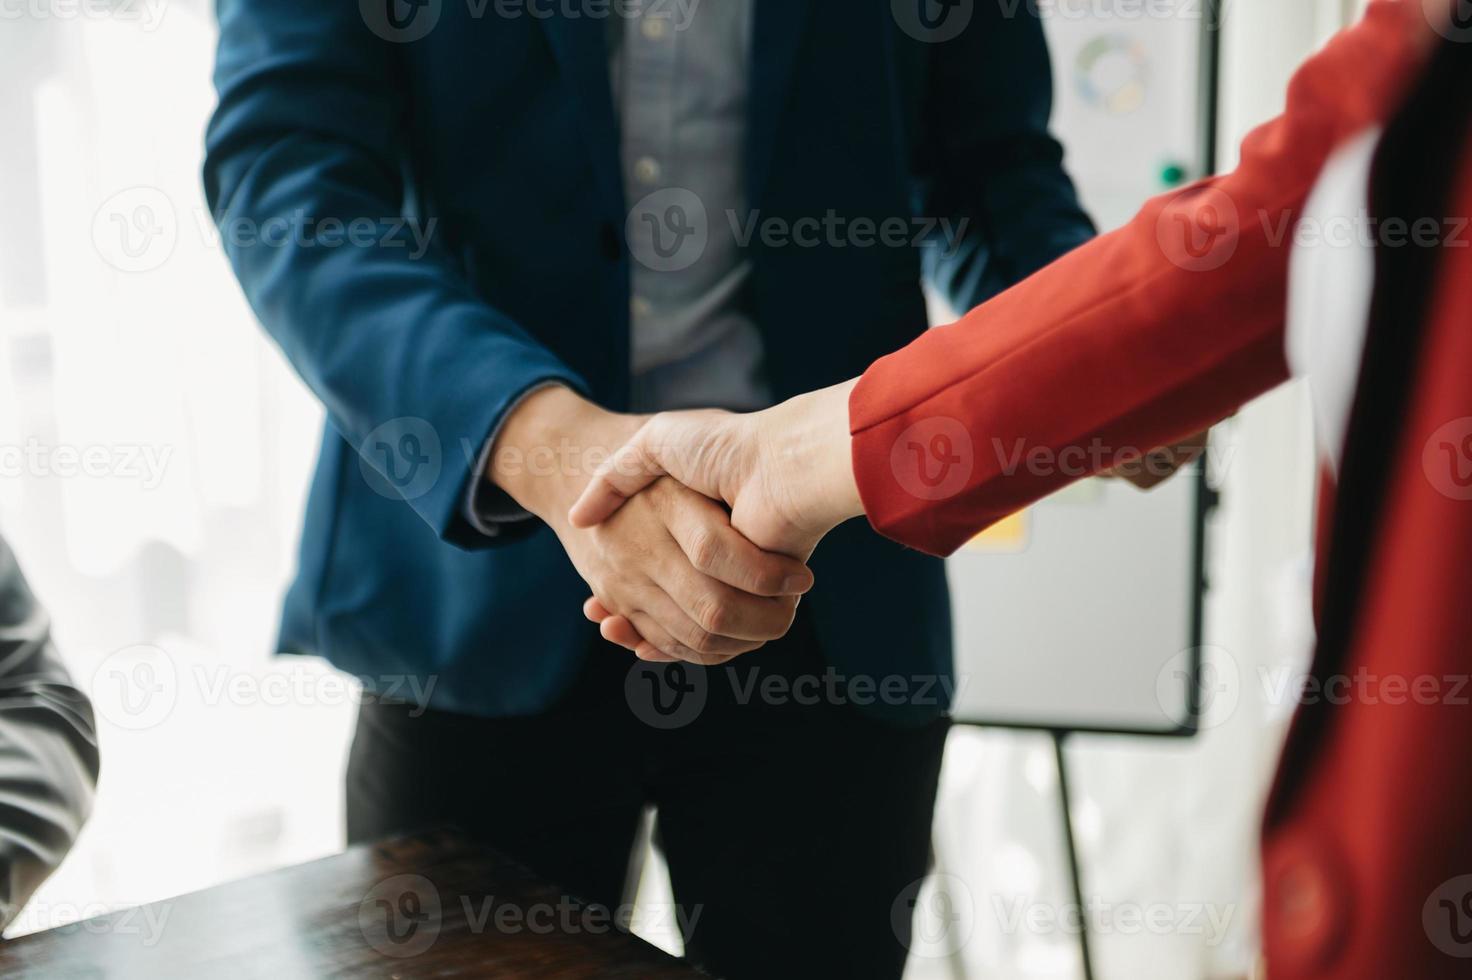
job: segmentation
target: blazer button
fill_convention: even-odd
[[[620,261],[623,254],[623,243],[617,227],[611,222],[606,221],[601,223],[599,231],[600,247],[605,260],[612,262]]]
[[[1277,940],[1271,952],[1281,958],[1287,966],[1311,969],[1325,966],[1342,947],[1341,938],[1351,929],[1352,897],[1347,891],[1337,855],[1327,842],[1296,836],[1277,842],[1269,851],[1266,863],[1268,933]]]

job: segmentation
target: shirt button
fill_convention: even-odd
[[[636,178],[641,184],[652,185],[656,183],[662,174],[662,168],[659,162],[651,157],[642,157],[635,163],[634,172]]]
[[[648,317],[652,311],[652,305],[648,300],[642,297],[634,297],[631,302],[631,311],[634,317],[642,319]]]
[[[641,22],[641,31],[645,38],[654,41],[662,40],[668,35],[669,29],[668,21],[664,17],[652,16],[645,16]]]
[[[1265,853],[1266,915],[1269,947],[1277,960],[1291,970],[1315,971],[1325,966],[1342,946],[1343,934],[1353,928],[1351,897],[1339,868],[1344,861],[1330,842],[1310,838],[1294,831],[1280,832]]]

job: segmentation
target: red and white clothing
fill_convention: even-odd
[[[989,447],[1025,445],[1053,452],[1102,445],[1119,454],[1166,445],[1209,426],[1290,376],[1290,360],[1313,376],[1316,416],[1340,485],[1328,480],[1321,506],[1318,679],[1365,674],[1384,682],[1377,695],[1302,706],[1284,753],[1264,827],[1265,943],[1271,980],[1431,980],[1472,975],[1472,788],[1460,770],[1472,742],[1472,708],[1445,686],[1472,662],[1472,247],[1367,254],[1356,248],[1294,255],[1292,221],[1365,203],[1378,128],[1398,117],[1438,40],[1422,0],[1378,0],[1361,20],[1303,66],[1291,82],[1285,114],[1249,135],[1237,170],[1154,200],[1129,224],[1088,244],[950,326],[939,328],[870,368],[850,401],[854,465],[866,511],[877,530],[922,551],[949,554],[982,528],[1055,490],[1070,478],[1053,468],[1019,469]],[[1431,270],[1425,282],[1399,283],[1415,310],[1404,313],[1364,290],[1376,263]],[[1472,159],[1463,140],[1443,158],[1451,175],[1444,215],[1472,215]],[[934,471],[917,475],[904,467],[943,463],[960,470],[939,495]],[[931,431],[946,434],[944,461],[925,457]],[[1293,340],[1287,338],[1290,265],[1294,265]],[[923,451],[895,452],[908,439]]]

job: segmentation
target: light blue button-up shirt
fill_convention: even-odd
[[[762,341],[750,314],[751,265],[739,248],[732,222],[746,211],[746,129],[754,3],[750,0],[723,0],[685,5],[647,0],[610,26],[612,87],[621,122],[621,156],[627,205],[638,215],[641,200],[669,201],[673,190],[696,204],[681,211],[697,240],[704,243],[693,263],[678,262],[674,269],[656,253],[654,235],[635,225],[628,236],[632,257],[632,332],[633,408],[636,412],[710,406],[753,411],[773,401],[763,375]]]

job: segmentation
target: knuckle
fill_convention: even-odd
[[[719,637],[708,631],[696,628],[691,634],[689,646],[697,653],[703,656],[713,654],[719,648]]]
[[[715,568],[721,553],[721,547],[718,537],[707,528],[699,528],[691,534],[689,542],[689,555],[692,565],[698,570],[708,573]]]
[[[695,604],[694,615],[695,622],[705,634],[716,635],[724,634],[729,624],[729,613],[717,597],[706,591],[698,597]]]

